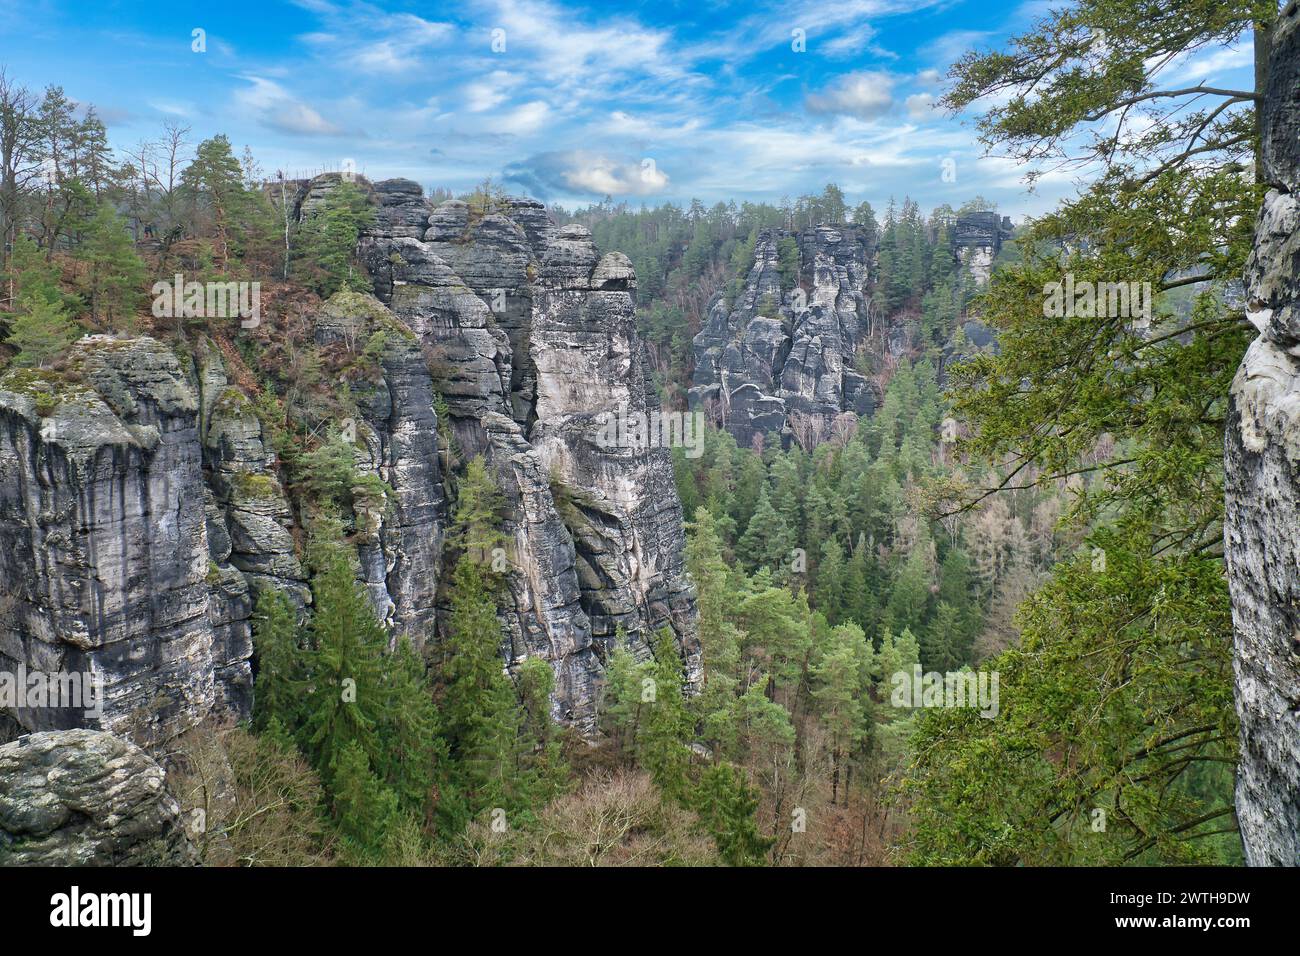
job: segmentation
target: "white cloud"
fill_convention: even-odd
[[[969,30],[953,30],[936,38],[923,46],[919,51],[922,58],[936,65],[940,71],[946,71],[948,67],[957,62],[969,50],[978,48],[995,35],[993,31]]]
[[[871,42],[879,32],[869,23],[862,23],[834,38],[814,45],[813,49],[833,59],[838,59],[861,55],[869,50],[879,56],[883,55],[896,60],[896,55],[872,46]]]
[[[907,96],[905,104],[909,117],[916,121],[923,122],[935,118],[934,106],[936,101],[934,96],[929,93],[918,93]]]
[[[502,132],[519,136],[525,136],[537,132],[546,122],[550,115],[550,109],[547,103],[537,100],[522,105],[506,114],[498,121],[493,121],[492,126]]]
[[[350,69],[364,74],[381,75],[398,75],[422,68],[424,55],[429,49],[443,44],[457,33],[452,23],[431,21],[411,13],[389,13],[366,4],[357,4],[347,7],[326,3],[305,3],[299,0],[300,4],[317,13],[326,21],[328,29],[305,33],[299,38],[323,55],[343,61]]]
[[[813,113],[839,114],[864,119],[876,118],[887,112],[893,104],[893,77],[883,72],[864,71],[842,75],[825,88],[822,92],[808,95],[805,100],[806,107]]]
[[[235,100],[238,105],[253,113],[262,124],[270,128],[294,135],[334,135],[342,132],[341,128],[326,120],[316,109],[294,97],[278,84],[262,77],[247,74],[244,79],[252,85],[235,93]]]
[[[648,195],[662,191],[669,182],[668,176],[651,163],[646,165],[623,163],[603,157],[597,157],[583,161],[564,176],[572,187],[596,193],[621,196],[626,195]]]
[[[546,196],[557,193],[579,196],[647,196],[662,192],[670,183],[669,177],[653,159],[634,160],[592,150],[574,150],[540,154],[506,168],[506,178],[536,194]]]
[[[511,89],[521,83],[521,78],[504,70],[496,70],[467,84],[463,91],[467,109],[471,112],[483,112],[494,108],[505,102]]]

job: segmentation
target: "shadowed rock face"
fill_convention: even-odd
[[[1295,557],[1300,551],[1300,338],[1300,129],[1297,91],[1300,86],[1300,16],[1292,5],[1276,26],[1268,89],[1263,103],[1264,177],[1270,187],[1257,222],[1254,248],[1246,270],[1247,311],[1260,334],[1247,351],[1233,384],[1225,442],[1226,492],[1225,546],[1234,622],[1236,705],[1241,725],[1241,750],[1236,802],[1247,862],[1253,865],[1300,865],[1300,568]]]
[[[164,785],[164,770],[135,745],[107,733],[82,729],[30,734],[0,748],[0,866],[180,866],[197,864],[197,855],[186,834],[179,806]]]
[[[246,633],[234,629],[238,599],[210,570],[197,399],[173,354],[155,340],[88,337],[73,347],[67,372],[50,374],[15,369],[0,379],[0,547],[0,590],[9,608],[0,618],[0,669],[13,672],[20,663],[34,671],[93,672],[103,683],[102,726],[151,742],[174,736],[210,711],[218,698],[246,701],[251,683]],[[38,708],[18,710],[18,721],[31,730],[85,725],[84,710]],[[214,608],[212,592],[222,592],[225,607]],[[222,638],[214,639],[214,618],[221,622]]]
[[[756,239],[754,264],[735,303],[721,295],[712,303],[707,321],[693,342],[696,366],[690,396],[691,409],[701,409],[745,446],[773,431],[810,448],[830,434],[833,420],[841,414],[871,415],[880,399],[878,388],[854,367],[870,333],[870,303],[865,294],[870,253],[865,240],[851,227],[822,226],[796,235],[800,256],[800,283],[783,294],[779,266],[779,242],[795,234],[773,229],[761,230]]]
[[[199,341],[192,368],[184,368],[172,350],[152,338],[89,336],[74,345],[62,372],[13,369],[0,378],[0,563],[0,670],[91,675],[102,692],[101,707],[20,707],[13,716],[28,731],[96,726],[151,746],[173,738],[211,714],[246,718],[252,704],[251,617],[256,590],[275,586],[303,605],[311,601],[288,529],[293,517],[275,474],[275,462],[248,397],[228,381],[217,348],[207,339]]]
[[[683,566],[684,534],[668,449],[610,447],[600,439],[605,415],[658,410],[642,345],[635,331],[635,274],[626,257],[613,253],[602,257],[583,226],[555,227],[539,202],[511,198],[486,214],[454,199],[432,207],[409,191],[378,182],[376,226],[361,240],[361,254],[374,277],[376,295],[419,340],[449,412],[449,426],[461,456],[483,455],[507,496],[511,607],[502,613],[507,639],[502,651],[511,668],[531,655],[550,660],[556,677],[554,714],[584,730],[593,729],[599,680],[619,631],[636,654],[648,655],[652,631],[667,626],[676,634],[692,687],[701,679],[694,600]]]

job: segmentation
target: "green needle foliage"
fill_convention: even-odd
[[[1220,831],[1231,826],[1231,772],[1236,747],[1230,690],[1231,625],[1222,564],[1222,432],[1228,386],[1253,331],[1224,293],[1241,275],[1263,189],[1248,172],[1255,147],[1254,90],[1219,90],[1166,83],[1161,71],[1171,58],[1212,44],[1237,41],[1277,15],[1273,3],[1087,1],[1050,14],[1004,52],[972,53],[955,66],[947,105],[960,109],[987,95],[998,102],[979,123],[983,142],[1018,159],[1096,171],[1093,185],[1017,237],[1022,258],[998,271],[982,301],[985,320],[999,330],[999,353],[975,357],[953,373],[954,408],[972,432],[964,450],[1004,467],[990,490],[1067,484],[1078,493],[1070,517],[1089,531],[1102,559],[1067,562],[1022,611],[1023,644],[986,665],[1001,672],[1003,714],[990,722],[966,712],[933,712],[922,719],[907,783],[918,819],[912,857],[923,863],[1101,863],[1223,860]],[[1149,325],[1131,314],[1053,315],[1044,306],[1050,286],[1071,274],[1074,281],[1148,283],[1155,299]]]

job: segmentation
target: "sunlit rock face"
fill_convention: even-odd
[[[1292,4],[1275,31],[1269,85],[1261,108],[1264,136],[1263,177],[1270,188],[1257,220],[1254,249],[1246,268],[1247,315],[1261,332],[1248,350],[1232,386],[1225,445],[1226,491],[1225,546],[1234,622],[1236,707],[1242,728],[1236,807],[1248,864],[1300,866],[1300,564],[1300,324],[1300,101],[1296,96],[1300,80],[1300,16]]]
[[[635,273],[624,255],[599,253],[584,226],[556,226],[536,201],[514,198],[501,201],[490,212],[453,199],[433,206],[402,184],[376,183],[378,215],[359,248],[375,282],[375,295],[417,339],[448,414],[446,426],[460,461],[481,454],[504,492],[508,605],[503,608],[503,657],[511,669],[532,655],[549,660],[555,675],[554,714],[584,731],[593,730],[604,664],[619,639],[640,656],[649,655],[654,631],[667,627],[674,633],[691,687],[701,679],[694,596],[685,572],[682,518],[667,447],[623,447],[601,438],[607,416],[659,410],[635,322]],[[393,408],[411,413],[396,397]]]
[[[871,252],[867,238],[852,227],[821,226],[796,234],[774,229],[761,230],[755,240],[754,263],[734,300],[721,293],[712,303],[704,326],[694,340],[695,369],[689,402],[747,447],[772,434],[811,447],[831,435],[836,418],[847,412],[859,416],[872,414],[880,399],[879,388],[863,371],[873,366],[872,350],[884,351],[883,329],[873,329],[873,311],[866,290]],[[798,250],[798,276],[782,276],[780,247],[783,240],[794,240]]]

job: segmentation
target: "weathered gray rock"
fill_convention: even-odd
[[[754,263],[735,303],[720,294],[712,303],[706,323],[694,341],[696,367],[689,401],[746,446],[774,431],[809,448],[830,434],[832,421],[844,412],[871,415],[880,399],[878,387],[856,368],[863,348],[869,348],[871,302],[865,293],[871,251],[866,238],[851,227],[820,226],[797,235],[774,229],[761,230],[756,239]],[[779,264],[779,243],[793,236],[800,250],[800,283],[783,294]]]
[[[374,279],[376,295],[417,338],[449,413],[449,431],[462,458],[483,454],[505,492],[511,571],[506,577],[514,608],[503,616],[508,667],[534,655],[550,660],[556,677],[553,705],[556,716],[587,731],[593,727],[604,660],[619,629],[638,653],[648,653],[649,632],[664,625],[675,632],[692,682],[700,676],[694,600],[683,566],[682,518],[667,451],[603,448],[594,441],[597,415],[624,407],[646,410],[655,404],[634,322],[635,273],[625,255],[600,255],[584,226],[554,227],[539,202],[511,198],[485,212],[453,199],[430,209],[422,239],[388,227],[382,213],[359,247]]]
[[[382,480],[389,490],[377,497],[371,488],[353,488],[357,548],[362,577],[380,619],[392,629],[394,639],[405,634],[420,648],[435,630],[446,514],[433,381],[418,337],[373,296],[342,292],[329,299],[317,317],[316,337],[319,342],[353,341],[363,345],[378,332],[384,337],[378,355],[378,376],[370,388],[357,390],[363,421],[356,423],[358,467]]]
[[[0,586],[10,610],[0,618],[0,668],[11,672],[19,665],[46,672],[94,672],[103,683],[103,717],[95,721],[79,708],[21,708],[15,716],[28,729],[54,729],[97,724],[146,743],[169,738],[209,714],[218,699],[243,700],[244,689],[217,687],[223,681],[247,685],[237,640],[214,638],[197,400],[174,355],[156,340],[91,336],[74,345],[65,371],[49,373],[15,369],[0,379],[0,541]]]
[[[277,476],[277,462],[249,396],[228,379],[219,351],[208,339],[201,339],[195,354],[200,407],[200,427],[206,478],[216,509],[208,524],[210,554],[219,568],[228,563],[242,573],[255,590],[270,586],[286,593],[300,608],[311,602],[305,572],[297,556],[292,532],[294,519],[286,494]]]
[[[0,747],[0,866],[163,866],[196,865],[198,856],[186,833],[178,803],[164,787],[164,770],[140,748],[108,733],[83,729],[29,734]]]
[[[602,659],[608,655],[620,630],[635,653],[648,655],[652,632],[666,625],[680,638],[689,686],[701,679],[699,649],[695,639],[694,596],[685,579],[682,510],[676,494],[670,451],[656,444],[623,446],[609,443],[609,421],[650,420],[661,411],[650,377],[650,364],[636,330],[633,269],[624,256],[607,253],[592,269],[589,292],[574,292],[575,277],[569,274],[547,280],[545,268],[536,296],[530,347],[537,374],[538,398],[530,437],[552,482],[561,489],[561,517],[573,539],[583,600]]]
[[[1300,83],[1299,15],[1291,4],[1276,28],[1269,87],[1263,108],[1266,173],[1272,186],[1257,220],[1254,250],[1245,270],[1247,314],[1261,332],[1244,357],[1233,384],[1225,440],[1226,497],[1225,548],[1233,611],[1235,696],[1241,727],[1241,750],[1235,806],[1249,865],[1300,865],[1300,569],[1295,558],[1300,551],[1300,325],[1295,317],[1300,286],[1300,223],[1293,191],[1300,183],[1300,154],[1295,145],[1295,91]]]

